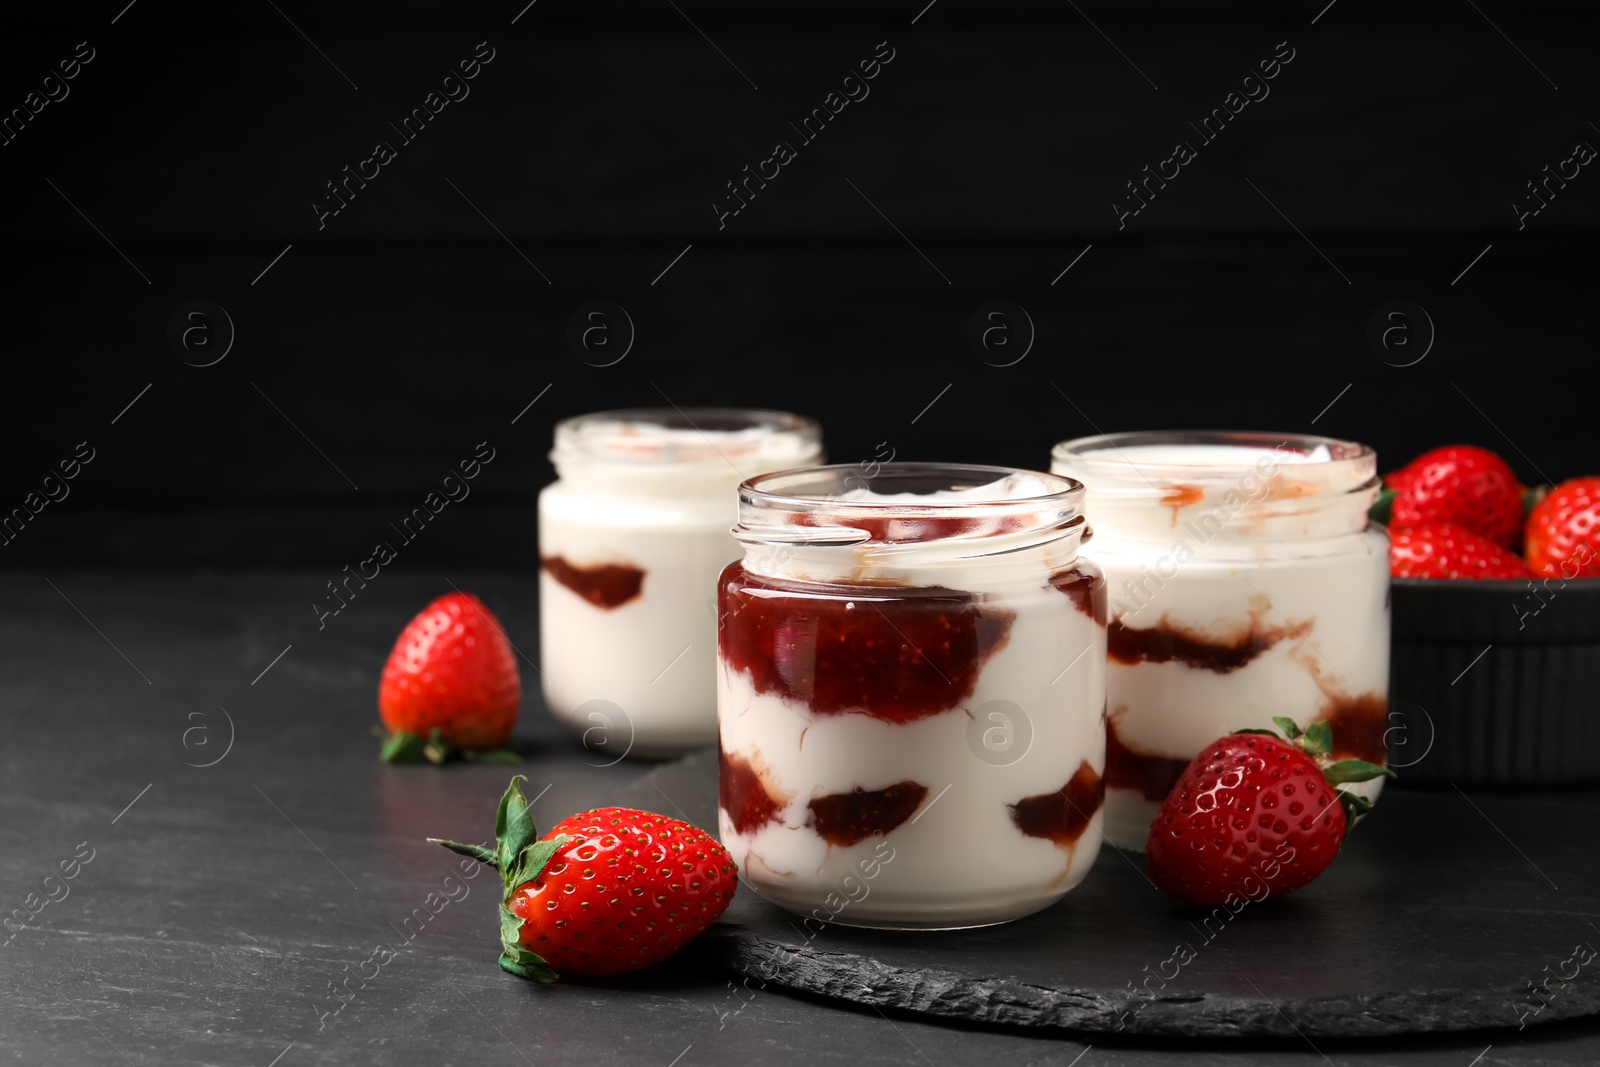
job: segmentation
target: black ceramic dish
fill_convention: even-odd
[[[1600,577],[1566,581],[1394,579],[1392,590],[1392,646],[1389,757],[1404,783],[1470,786],[1541,787],[1600,783]]]

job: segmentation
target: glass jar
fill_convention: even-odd
[[[1385,763],[1389,641],[1388,535],[1366,513],[1380,488],[1374,451],[1363,445],[1320,437],[1255,433],[1171,431],[1110,434],[1067,441],[1054,447],[1052,470],[1084,483],[1096,533],[1091,555],[1104,568],[1110,592],[1106,836],[1119,848],[1143,850],[1158,807],[1189,761],[1211,742],[1240,728],[1274,729],[1273,717],[1332,722],[1335,756]],[[1375,799],[1382,780],[1345,787]]]
[[[812,921],[870,927],[947,929],[1003,923],[1049,906],[1085,877],[1099,849],[1104,755],[1105,581],[1077,552],[1087,533],[1078,483],[1050,475],[990,467],[889,462],[866,473],[844,465],[777,473],[741,485],[737,535],[746,554],[722,573],[718,598],[719,821],[721,837],[748,883],[763,897]]]
[[[711,599],[720,570],[741,553],[729,531],[737,515],[737,487],[743,480],[768,471],[820,461],[820,429],[813,420],[780,412],[713,409],[638,409],[601,412],[568,419],[556,425],[552,460],[559,478],[539,496],[541,678],[550,712],[579,732],[594,751],[612,762],[626,755],[653,758],[677,754],[715,741],[715,613]]]

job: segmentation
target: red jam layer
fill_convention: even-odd
[[[1381,765],[1386,765],[1387,753],[1385,736],[1387,731],[1388,702],[1386,694],[1371,693],[1353,697],[1329,698],[1318,719],[1329,722],[1333,732],[1333,756],[1337,759],[1357,759]]]
[[[1158,802],[1164,801],[1173,786],[1189,764],[1190,760],[1147,755],[1128,747],[1119,736],[1116,718],[1107,718],[1107,748],[1105,766],[1105,783],[1108,788],[1138,791],[1146,799]]]
[[[1122,664],[1180,662],[1192,668],[1227,673],[1241,668],[1282,640],[1294,634],[1292,627],[1268,628],[1253,624],[1249,632],[1236,641],[1219,641],[1196,636],[1173,628],[1165,619],[1150,628],[1133,628],[1113,619],[1108,626],[1108,655],[1111,661]]]
[[[1061,846],[1074,845],[1087,828],[1093,815],[1102,806],[1106,782],[1084,761],[1061,789],[1054,792],[1027,797],[1010,806],[1011,819],[1023,834],[1049,840]]]
[[[886,835],[904,823],[912,816],[927,796],[928,789],[920,783],[906,780],[881,790],[869,791],[858,788],[848,793],[827,795],[815,798],[808,804],[817,834],[832,845],[849,846],[874,835]]]
[[[613,609],[639,596],[645,575],[642,569],[630,565],[606,564],[583,567],[577,566],[558,556],[542,557],[542,568],[557,581],[596,607],[608,610]]]
[[[905,587],[887,584],[795,583],[751,575],[737,562],[722,572],[719,593],[719,654],[731,670],[748,673],[755,691],[801,702],[820,715],[858,712],[891,723],[907,723],[947,711],[970,699],[984,663],[1007,642],[1015,613],[981,604],[974,594],[941,587]]]
[[[762,777],[749,760],[737,755],[730,755],[719,748],[719,806],[727,813],[736,831],[742,834],[751,832],[768,822],[777,820],[783,805],[771,793]]]
[[[1108,613],[1108,601],[1106,581],[1102,572],[1096,565],[1087,560],[1080,559],[1070,568],[1051,575],[1050,583],[1054,588],[1068,596],[1079,610],[1102,626],[1107,625]]]

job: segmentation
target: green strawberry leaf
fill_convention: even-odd
[[[1305,753],[1315,756],[1326,756],[1330,754],[1332,749],[1332,725],[1325,721],[1319,721],[1311,724],[1305,731],[1300,740]]]
[[[495,850],[480,845],[468,844],[437,838],[426,838],[428,842],[438,844],[459,854],[491,866],[498,868],[498,856]]]
[[[1395,772],[1385,767],[1365,761],[1352,759],[1336,762],[1324,768],[1324,775],[1330,783],[1335,785],[1367,781],[1381,776],[1396,777]]]
[[[417,764],[425,761],[424,748],[425,743],[423,738],[416,734],[402,731],[389,736],[384,742],[380,754],[380,759],[384,762],[406,764]]]
[[[431,733],[422,750],[426,759],[436,765],[440,765],[454,758],[460,752],[456,747],[443,739],[436,728]]]
[[[509,908],[502,904],[499,909],[500,915],[500,924],[502,945],[507,951],[511,951],[520,945],[520,932],[526,921],[513,913]]]
[[[1365,814],[1371,810],[1373,805],[1370,800],[1360,795],[1336,789],[1347,820],[1346,827],[1346,833],[1353,826],[1358,817]]]
[[[464,759],[470,762],[488,765],[516,765],[522,763],[522,758],[515,750],[502,748],[490,750],[464,750],[462,754]]]
[[[1523,512],[1525,516],[1529,513],[1548,495],[1552,488],[1548,485],[1538,485],[1524,488],[1522,495]]]
[[[569,836],[564,834],[554,839],[537,841],[526,846],[518,856],[515,864],[505,879],[508,891],[535,879],[541,874],[553,855],[569,840]]]
[[[502,950],[499,963],[503,970],[523,978],[544,983],[554,982],[558,976],[541,957],[523,947],[520,942],[520,933],[525,921],[513,913],[502,904],[500,911]]]
[[[509,878],[509,874],[516,866],[518,857],[527,846],[536,842],[539,836],[519,784],[527,779],[522,774],[513,777],[501,799],[497,815],[496,830],[498,865],[504,877]],[[508,880],[506,886],[507,893],[516,885]]]
[[[1302,732],[1294,720],[1284,716],[1274,716],[1272,720],[1288,739],[1292,741],[1301,736]]]
[[[508,951],[502,953],[499,959],[499,964],[502,970],[522,978],[546,984],[554,983],[560,976],[538,955],[519,948],[515,953]]]
[[[1394,500],[1398,494],[1396,490],[1385,486],[1380,491],[1375,501],[1369,508],[1368,514],[1371,522],[1386,526],[1390,524],[1391,520]]]

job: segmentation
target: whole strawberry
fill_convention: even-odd
[[[631,808],[600,808],[569,817],[539,839],[517,777],[513,778],[500,803],[495,849],[430,838],[434,842],[500,869],[505,890],[500,910],[502,953],[499,966],[511,974],[541,982],[555,981],[558,970],[588,976],[608,976],[632,972],[665,960],[709,927],[726,909],[738,888],[735,865],[726,850],[703,831],[681,820]]]
[[[475,596],[455,591],[433,601],[405,627],[389,655],[381,676],[378,699],[382,720],[393,734],[383,751],[385,760],[409,761],[423,754],[438,761],[448,745],[469,750],[493,749],[510,738],[517,716],[522,686],[513,651],[497,620]]]
[[[1486,539],[1459,526],[1437,523],[1405,529],[1391,529],[1390,563],[1392,576],[1406,578],[1455,579],[1483,579],[1526,578],[1529,572],[1521,558]]]
[[[1394,493],[1387,523],[1394,529],[1446,522],[1463,527],[1506,549],[1514,548],[1521,533],[1523,518],[1523,490],[1511,468],[1495,453],[1474,446],[1454,445],[1428,451],[1383,480]]]
[[[1231,904],[1285,894],[1308,884],[1323,872],[1340,849],[1352,819],[1371,807],[1365,799],[1335,786],[1393,774],[1385,768],[1359,760],[1331,761],[1332,729],[1328,722],[1313,723],[1303,734],[1290,718],[1273,718],[1289,740],[1269,730],[1244,730],[1216,741],[1197,756],[1174,785],[1152,825],[1146,848],[1149,874],[1158,887],[1180,900],[1205,905]]]
[[[1591,476],[1567,481],[1550,491],[1531,511],[1526,524],[1525,541],[1528,567],[1537,575],[1567,579],[1578,577],[1600,577],[1600,477]]]

